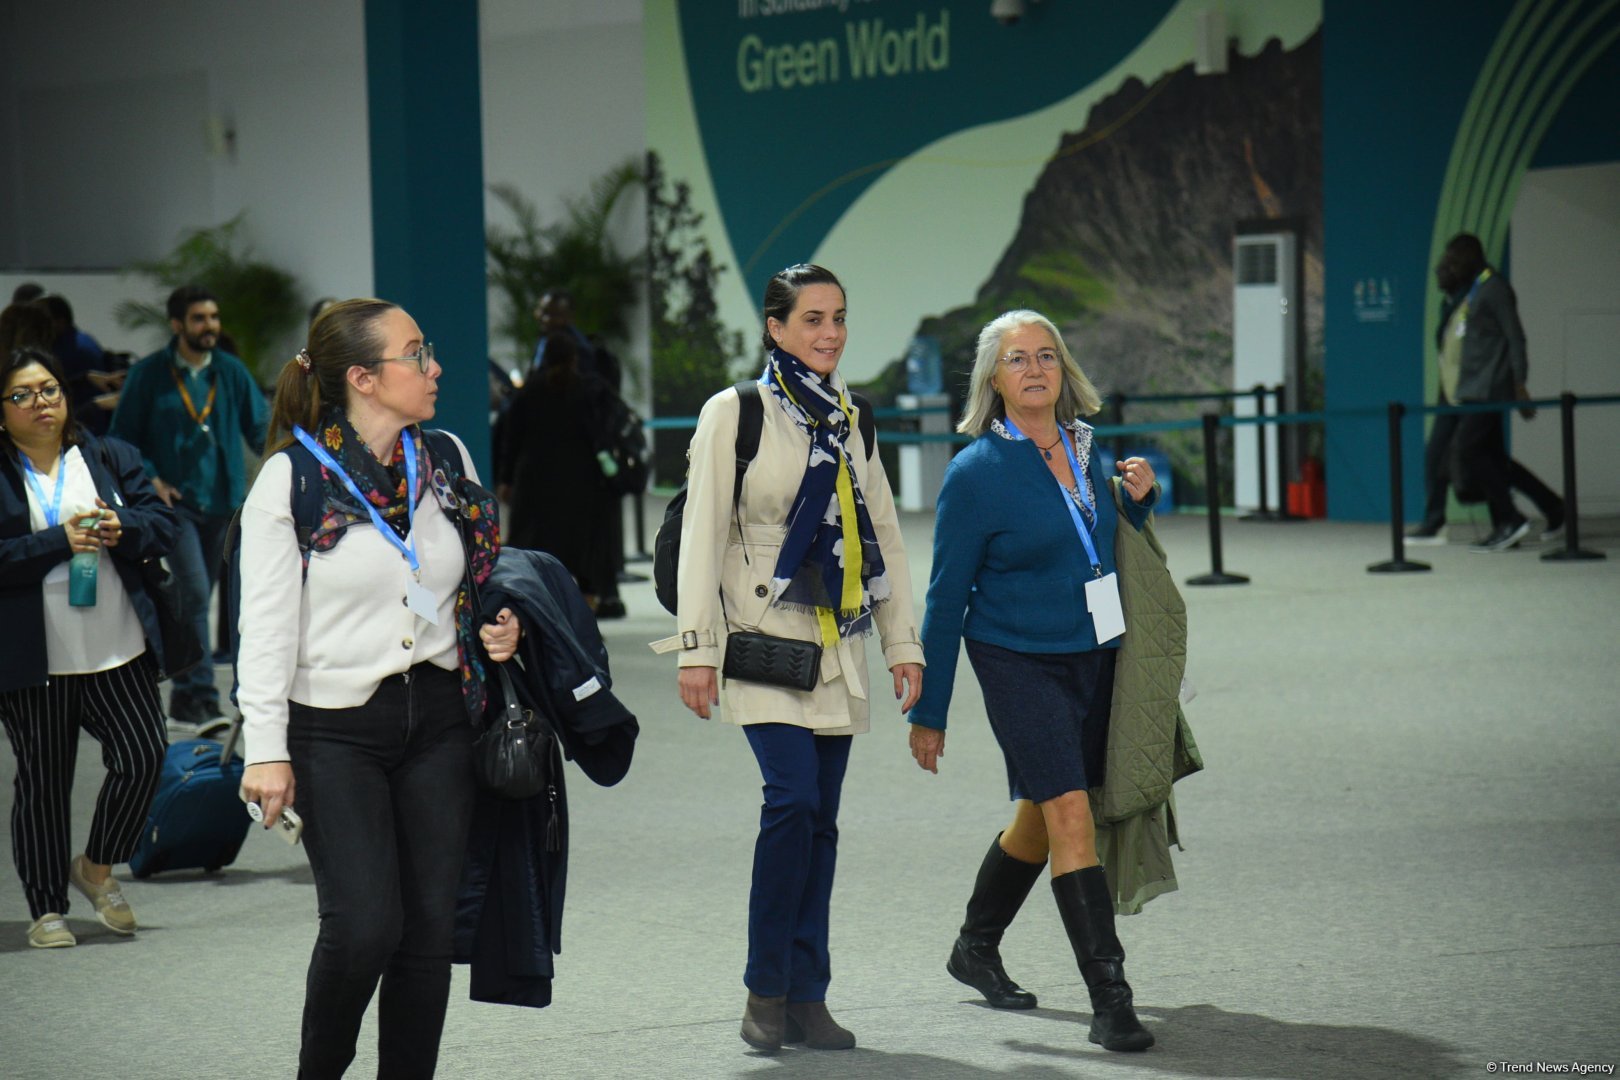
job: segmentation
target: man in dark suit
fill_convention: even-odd
[[[1435,270],[1437,283],[1446,295],[1439,328],[1440,404],[1528,400],[1526,338],[1518,316],[1515,293],[1505,278],[1487,263],[1480,240],[1464,232],[1450,239]],[[1481,412],[1435,418],[1426,454],[1427,501],[1424,521],[1407,536],[1408,543],[1442,543],[1448,482],[1467,501],[1485,501],[1491,514],[1492,534],[1471,550],[1490,553],[1516,547],[1532,527],[1515,506],[1510,492],[1516,488],[1524,492],[1547,519],[1543,539],[1553,539],[1562,528],[1565,513],[1562,499],[1507,453],[1504,413]],[[1525,407],[1520,413],[1530,419],[1535,410]]]

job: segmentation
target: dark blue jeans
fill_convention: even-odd
[[[317,889],[320,926],[307,977],[299,1076],[310,1079],[341,1076],[352,1060],[362,1019],[380,980],[378,1076],[408,1078],[433,1076],[449,992],[454,914],[474,795],[471,755],[473,731],[462,703],[458,674],[420,663],[405,675],[386,678],[365,706],[330,710],[291,704],[288,747],[294,772],[296,809],[305,820],[304,838]]]
[[[187,609],[192,615],[199,641],[204,645],[202,662],[173,680],[170,710],[174,714],[175,698],[217,708],[219,697],[215,683],[208,623],[210,597],[220,575],[224,539],[230,516],[203,515],[187,509],[181,503],[176,513],[180,526],[174,548],[168,554],[169,565],[183,592]],[[234,624],[235,611],[221,610],[220,621]]]
[[[749,943],[744,985],[759,997],[785,996],[792,1002],[824,1001],[830,980],[829,907],[835,869],[838,832],[836,820],[852,739],[848,736],[817,736],[809,729],[787,724],[757,724],[743,727],[759,764],[764,782],[759,836],[756,843],[749,911]]]

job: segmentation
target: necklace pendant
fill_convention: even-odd
[[[1046,460],[1052,460],[1052,454],[1050,450],[1044,450],[1043,452]]]

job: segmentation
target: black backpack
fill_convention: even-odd
[[[617,495],[639,495],[645,491],[649,477],[649,450],[642,418],[617,393],[607,397],[607,408],[603,426],[604,445],[600,448],[610,455],[618,467],[614,475],[605,479],[610,489]]]
[[[661,605],[672,615],[677,611],[677,579],[683,518],[687,494],[687,483],[685,479],[670,502],[655,538],[653,577],[656,596]],[[733,496],[733,507],[739,502],[746,470],[757,453],[763,425],[763,405],[758,381],[744,380],[733,385],[739,395],[740,408],[738,426],[734,447],[736,463]],[[875,424],[870,403],[861,395],[851,392],[849,398],[859,412],[858,425],[864,441],[867,460],[872,459],[876,444]]]

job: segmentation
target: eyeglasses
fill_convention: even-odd
[[[426,374],[429,368],[435,360],[435,353],[432,343],[424,343],[416,352],[399,357],[381,358],[367,362],[371,365],[389,362],[408,362],[414,364],[420,373]]]
[[[1004,364],[1012,371],[1016,373],[1021,373],[1028,370],[1032,358],[1043,370],[1052,370],[1060,364],[1060,355],[1053,350],[1043,350],[1036,353],[1033,357],[1029,354],[1018,352],[1011,353],[999,358],[1000,362]]]
[[[63,392],[61,385],[56,383],[50,383],[36,390],[32,389],[22,389],[14,392],[3,399],[19,409],[25,409],[30,407],[34,404],[36,397],[45,404],[53,405],[62,400]]]

